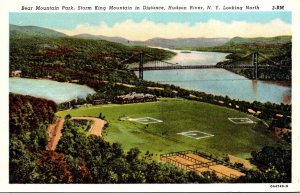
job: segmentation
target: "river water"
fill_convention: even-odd
[[[69,101],[73,99],[80,98],[85,98],[88,94],[92,94],[96,92],[95,91],[87,86],[69,83],[63,83],[55,81],[47,80],[34,79],[16,78],[9,78],[9,92],[37,97],[55,101],[56,103],[60,103]]]
[[[223,69],[179,69],[177,70],[168,70],[144,71],[144,79],[164,83],[171,84],[188,89],[200,91],[216,95],[228,96],[235,99],[248,101],[253,102],[251,101],[270,102],[280,104],[280,103],[291,104],[291,87],[272,81],[259,81],[251,80],[239,75]],[[191,51],[188,53],[176,50],[170,50],[178,54],[167,62],[177,63],[181,65],[214,65],[218,62],[224,60],[227,53],[203,52]]]

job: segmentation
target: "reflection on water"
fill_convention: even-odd
[[[252,80],[252,91],[255,96],[257,93],[257,80]]]
[[[180,65],[215,65],[216,63],[225,59],[226,55],[229,55],[226,53],[217,53],[217,54],[213,52],[204,52],[190,51],[190,53],[183,53],[180,51],[174,51],[178,54],[176,56],[169,60],[167,61],[173,63],[177,63]]]
[[[282,103],[287,104],[291,104],[291,99],[292,101],[291,94],[290,93],[286,93],[283,95],[283,99]]]
[[[223,69],[185,69],[183,70],[178,70],[144,71],[144,79],[180,86],[184,88],[201,91],[212,94],[226,96],[236,99],[250,101],[258,101],[265,102],[269,101],[275,103],[280,103],[291,104],[291,86],[282,85],[268,81],[250,80],[244,77]],[[226,54],[222,53],[202,52],[181,53],[180,51],[172,50],[178,54],[169,61],[169,62],[185,64],[185,65],[214,64],[225,59]]]

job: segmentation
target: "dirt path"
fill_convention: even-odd
[[[93,124],[92,124],[90,129],[88,133],[90,134],[88,135],[92,135],[101,136],[102,132],[102,130],[106,122],[103,120],[98,118],[90,117],[73,117],[70,119],[77,120],[92,120],[93,122]]]
[[[50,139],[46,148],[48,150],[55,150],[59,140],[62,134],[61,131],[63,127],[64,123],[64,119],[62,118],[60,118],[56,120],[55,124],[53,124],[50,126],[48,127],[50,128],[48,132],[49,132],[50,136],[49,139],[50,137]]]
[[[50,140],[49,141],[46,148],[48,150],[55,150],[60,138],[62,134],[61,131],[63,127],[64,123],[65,120],[62,118],[58,118],[55,123],[48,126],[48,132]],[[88,132],[89,135],[92,135],[101,136],[102,132],[102,130],[106,122],[105,121],[98,118],[90,117],[73,117],[70,119],[77,120],[92,120],[93,122],[89,131]]]

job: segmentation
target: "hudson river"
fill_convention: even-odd
[[[231,98],[248,101],[255,101],[265,102],[269,101],[273,103],[279,103],[291,104],[291,87],[271,81],[259,81],[251,80],[237,74],[228,71],[224,69],[186,69],[184,70],[168,70],[144,71],[144,79],[163,83],[172,84],[183,88],[200,91],[216,95],[228,96]],[[170,50],[178,54],[168,61],[182,65],[213,65],[220,61],[225,60],[226,53],[202,52],[192,51],[188,53],[176,50]]]

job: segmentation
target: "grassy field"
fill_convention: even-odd
[[[176,151],[187,150],[198,150],[213,154],[219,157],[225,156],[229,154],[244,158],[249,157],[252,150],[258,150],[267,145],[276,145],[276,141],[271,134],[267,132],[265,128],[258,128],[256,124],[235,124],[227,119],[234,117],[248,118],[256,122],[260,120],[250,115],[227,108],[200,102],[186,100],[172,99],[163,99],[158,102],[131,104],[122,105],[112,104],[94,106],[86,108],[86,107],[65,111],[58,112],[57,116],[64,116],[70,114],[73,116],[98,116],[100,112],[105,115],[110,124],[107,134],[104,136],[107,141],[121,143],[123,148],[127,150],[133,147],[137,147],[143,152],[149,151],[154,154],[154,158],[158,160],[159,154]],[[149,117],[162,120],[162,122],[148,124],[127,120],[120,120],[120,116],[126,116],[130,118]],[[197,131],[209,134],[214,136],[197,139],[195,138],[208,135],[199,133],[193,134],[189,137],[178,133],[186,132],[189,131]]]

